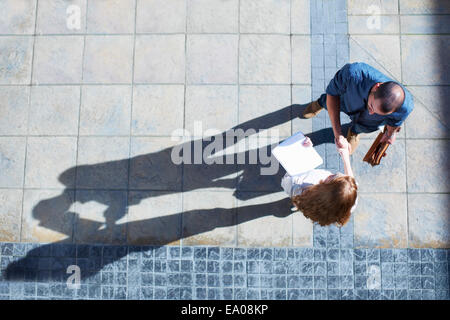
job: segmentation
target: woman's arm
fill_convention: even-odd
[[[342,159],[344,164],[344,168],[345,174],[350,176],[353,177],[354,177],[350,162],[349,149],[350,148],[339,148],[338,151],[341,156]]]

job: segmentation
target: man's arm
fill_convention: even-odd
[[[328,112],[330,119],[333,131],[335,138],[335,143],[338,148],[350,148],[348,142],[341,132],[340,113],[340,97],[327,94],[327,102]]]

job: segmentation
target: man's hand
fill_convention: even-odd
[[[346,138],[343,136],[341,135],[337,138],[335,138],[335,143],[339,153],[339,149],[347,149],[349,152],[350,154],[351,150],[351,146],[348,142]]]
[[[396,134],[400,129],[400,127],[391,127],[387,125],[387,130],[383,136],[380,142],[382,143],[386,142],[391,145],[395,142],[396,138]]]

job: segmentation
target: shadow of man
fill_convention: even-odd
[[[123,228],[137,227],[142,230],[156,230],[151,227],[157,223],[165,228],[155,236],[147,235],[148,244],[163,245],[188,237],[222,227],[231,226],[261,217],[271,215],[282,217],[291,214],[291,203],[289,198],[270,203],[239,207],[239,220],[236,214],[236,208],[227,209],[223,208],[192,210],[119,225],[115,223],[126,215],[128,207],[139,204],[143,199],[160,195],[195,190],[201,188],[222,188],[234,190],[233,196],[241,200],[248,200],[263,193],[273,193],[281,190],[280,182],[285,170],[276,170],[272,175],[261,175],[260,171],[263,166],[257,161],[254,165],[246,162],[256,151],[257,157],[265,153],[271,160],[266,162],[271,166],[275,160],[271,155],[270,151],[277,143],[261,148],[230,154],[211,157],[211,164],[195,164],[195,145],[200,144],[203,151],[208,143],[204,138],[186,142],[160,151],[130,158],[89,165],[80,165],[69,169],[60,174],[59,181],[68,187],[59,195],[53,198],[42,200],[32,210],[33,218],[39,221],[39,226],[65,234],[69,237],[59,242],[41,246],[32,250],[23,258],[8,265],[6,273],[8,279],[37,278],[40,270],[51,271],[46,275],[54,280],[63,280],[66,268],[74,262],[64,253],[59,253],[58,263],[47,263],[40,267],[38,261],[43,253],[50,257],[50,252],[59,252],[60,245],[71,243],[72,232],[70,226],[61,223],[62,216],[76,226],[74,237],[77,243],[108,243],[125,244],[127,239],[123,237]],[[247,134],[234,136],[232,142],[234,146],[240,141],[262,130],[269,129],[288,121],[302,113],[306,105],[292,105],[243,123],[212,137],[212,141],[221,140],[223,145],[217,144],[213,154],[224,150],[228,135],[239,130]],[[91,201],[103,204],[107,207],[104,213],[105,223],[84,219],[69,209],[74,202],[84,203]],[[331,128],[308,135],[316,145],[333,141]],[[174,164],[173,159],[174,148],[185,151],[190,150],[190,163]],[[120,191],[92,190],[100,186],[122,189],[122,196],[118,196]],[[140,192],[138,197],[126,197],[127,191],[134,187]],[[181,214],[184,221],[195,221],[196,223],[180,230]],[[90,268],[90,274],[98,272],[105,264],[101,262]],[[76,198],[72,187],[76,178]],[[114,260],[120,259],[125,254],[125,250],[123,255],[117,255]],[[147,189],[164,191],[155,193]]]

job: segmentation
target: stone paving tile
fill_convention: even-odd
[[[450,123],[450,118],[441,113],[444,108],[445,99],[440,98],[450,96],[450,88],[447,86],[408,86],[408,89],[412,94],[414,98],[415,106],[414,112],[411,113],[405,125],[406,138],[449,138],[449,132],[448,128]]]
[[[371,6],[376,7],[380,14],[398,14],[398,0],[382,0],[378,1],[368,0],[348,0],[348,15],[361,14],[369,14],[374,10],[369,11]]]
[[[305,68],[305,66],[311,65],[311,53],[310,36],[293,36],[291,46],[292,44],[292,83],[301,84],[307,84],[311,82],[311,68]]]
[[[130,162],[129,167],[130,172],[129,177],[129,187],[132,189],[145,190],[165,190],[180,191],[182,182],[182,167],[173,163],[171,160],[172,147],[178,144],[167,137],[134,137],[131,139]]]
[[[24,36],[19,37],[13,36],[14,37],[5,36],[0,38],[0,64],[3,66],[0,70],[0,84],[29,84],[31,76],[31,63],[33,52],[33,38]]]
[[[83,86],[81,98],[79,135],[128,135],[130,132],[131,102],[132,91],[131,86],[98,86]]]
[[[410,172],[406,173],[407,165],[405,159],[405,141],[403,140],[397,139],[394,145],[391,146],[387,151],[387,156],[381,161],[380,165],[373,167],[366,162],[361,161],[372,144],[373,140],[360,140],[360,144],[352,156],[352,167],[355,177],[359,184],[359,191],[364,192],[406,192],[406,177],[408,174],[408,184],[409,182]],[[408,147],[407,151],[409,156],[410,151]]]
[[[282,192],[270,194],[258,193],[250,194],[251,198],[244,200],[238,200],[237,219],[237,246],[254,247],[290,246],[293,240],[291,210],[291,203]],[[304,226],[298,226],[304,234],[296,234],[296,241],[310,241],[312,230],[310,223],[310,228],[307,227],[308,221],[297,219],[297,222],[304,222]]]
[[[303,105],[308,104],[311,100],[311,86],[307,86],[293,85],[291,92],[293,105],[292,108],[292,115],[296,114],[297,111],[295,110],[298,106],[296,105]],[[292,132],[293,134],[299,131],[301,131],[306,134],[311,133],[312,131],[312,121],[308,119],[301,119],[297,117],[292,120]]]
[[[134,71],[134,82],[141,83],[184,83],[185,75],[185,35],[140,35],[136,37]]]
[[[4,13],[0,19],[0,34],[33,34],[34,30],[36,13],[36,0],[4,0],[0,5],[0,10]]]
[[[80,86],[36,86],[31,89],[31,98],[28,132],[31,135],[78,135],[78,119],[80,104]]]
[[[403,80],[405,84],[412,85],[425,85],[450,84],[450,79],[449,75],[450,65],[445,60],[441,63],[435,63],[435,61],[440,61],[441,55],[448,51],[450,47],[449,42],[450,36],[412,35],[406,35],[401,38],[402,52],[402,60]],[[430,52],[429,48],[436,48]]]
[[[450,30],[450,24],[447,16],[437,15],[422,15],[424,16],[417,15],[412,16],[400,16],[402,34],[448,34]]]
[[[350,62],[356,62],[363,61],[373,66],[391,78],[396,79],[400,81],[402,74],[402,65],[403,67],[403,72],[405,69],[401,62],[400,51],[400,38],[396,35],[351,35],[350,40]]]
[[[371,16],[363,15],[365,16],[358,16],[354,15],[349,17],[349,33],[353,35],[358,34],[398,34],[400,29],[399,18],[398,16],[386,15],[380,15],[375,18],[371,18]]]
[[[127,188],[128,182],[128,165],[129,147],[130,139],[127,137],[79,137],[78,148],[77,168],[71,168],[62,174],[62,178],[71,175],[76,171],[76,188],[82,189],[109,188]]]
[[[21,215],[22,211],[22,207],[23,191],[18,189],[1,189],[0,192],[0,210],[2,213],[0,217],[0,241],[5,242],[20,242]]]
[[[26,167],[25,172],[25,188],[65,188],[63,187],[73,188],[75,184],[75,175],[73,170],[70,175],[65,175],[63,180],[60,175],[67,169],[76,166],[77,150],[77,137],[29,137],[27,141]]]
[[[137,0],[136,33],[181,33],[185,32],[186,26],[186,0],[153,0],[147,1]]]
[[[86,29],[86,14],[87,0],[72,0],[68,2],[60,0],[49,0],[45,1],[38,1],[36,29],[36,34],[75,34],[84,33]]]
[[[133,55],[133,36],[86,36],[85,47],[83,73],[83,79],[84,83],[129,83],[132,81]]]
[[[291,34],[310,34],[310,21],[311,21],[309,13],[310,11],[310,0],[291,0]],[[346,12],[345,15],[346,17]]]
[[[355,211],[355,247],[361,247],[404,248],[408,246],[407,219],[407,215],[406,194],[360,194],[358,206]]]
[[[290,0],[284,0],[278,1],[270,0],[242,0],[240,3],[240,33],[284,33],[286,34],[290,32]]]
[[[127,191],[87,190],[76,190],[76,196],[75,211],[77,215],[74,219],[74,242],[78,243],[117,244],[125,244],[127,240],[126,234],[127,228],[126,222],[127,202]]]
[[[443,0],[425,2],[418,0],[399,0],[400,12],[402,14],[450,14],[450,5],[447,1]]]
[[[134,245],[176,245],[180,243],[181,236],[182,208],[182,195],[179,193],[173,193],[161,191],[130,191],[128,201],[129,205],[127,217],[127,233],[128,243]]]
[[[239,84],[289,84],[291,80],[290,53],[290,37],[283,35],[241,35],[239,49]]]
[[[29,97],[30,87],[20,86],[9,87],[11,86],[6,86],[4,87],[0,87],[0,113],[3,115],[0,119],[0,134],[5,135],[27,135],[27,128]]]
[[[443,213],[447,211],[449,200],[449,194],[409,194],[408,197],[409,234],[409,247],[417,247],[436,248],[440,247],[444,248],[449,247],[450,239],[450,221],[448,215]],[[426,224],[422,223],[427,220]]]
[[[273,112],[278,112],[274,116],[280,119],[280,124],[271,127],[267,135],[277,135],[275,130],[278,130],[279,136],[286,137],[291,136],[291,125],[289,121],[281,122],[285,119],[290,119],[290,109],[286,107],[291,105],[291,91],[290,86],[284,86],[280,85],[272,86],[258,86],[246,85],[244,86],[240,86],[239,95],[239,108],[238,119],[239,123],[249,121],[258,117],[262,117]],[[266,122],[263,117],[262,124],[262,126]],[[254,127],[255,130],[260,130],[262,128]]]
[[[239,30],[238,20],[239,22],[239,0],[224,1],[216,0],[190,0],[188,3],[189,9],[187,13],[187,33],[237,33]]]
[[[21,188],[23,185],[25,159],[26,145],[26,137],[0,137],[0,187],[5,188]]]
[[[236,201],[231,191],[222,191],[218,192],[212,191],[204,191],[200,192],[192,191],[183,193],[183,199],[182,228],[183,245],[235,245],[236,241]]]
[[[411,192],[435,192],[439,193],[444,192],[449,192],[450,188],[450,185],[445,174],[449,169],[449,163],[447,159],[447,151],[449,147],[449,140],[406,140],[407,161],[408,191]]]
[[[187,63],[186,68],[186,78],[188,84],[214,83],[225,84],[232,84],[237,83],[238,76],[237,71],[238,59],[238,35],[187,35],[186,54]]]
[[[103,0],[89,3],[87,15],[87,33],[132,33],[134,32],[136,0],[107,1]]]
[[[208,136],[222,132],[237,125],[238,103],[238,86],[221,85],[195,86],[186,86],[185,120],[185,129],[192,135],[199,135]],[[211,134],[207,132],[208,129],[219,131]]]
[[[41,83],[61,83],[65,84],[80,83],[82,78],[82,64],[84,40],[82,36],[42,36],[35,39],[33,71],[33,78],[32,80],[34,84]]]
[[[183,85],[136,85],[133,90],[133,97],[132,126],[131,130],[133,135],[171,135],[174,131],[183,127],[184,103],[184,92],[185,90]]]
[[[72,241],[73,227],[73,223],[75,218],[75,214],[69,211],[75,200],[75,192],[71,190],[64,191],[58,190],[32,189],[25,189],[24,193],[23,204],[21,239],[22,242],[43,242]]]

